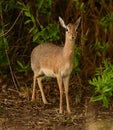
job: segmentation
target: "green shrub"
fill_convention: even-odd
[[[94,92],[95,96],[92,97],[91,101],[95,102],[96,101],[101,101],[103,102],[103,106],[106,107],[108,107],[110,99],[113,93],[113,65],[109,62],[106,60],[105,62],[104,60],[104,64],[103,67],[101,67],[96,70],[96,74],[94,78],[93,79],[89,81],[90,85],[94,86]]]
[[[20,72],[25,74],[26,75],[27,75],[29,70],[30,70],[30,65],[28,64],[26,65],[19,61],[17,61],[17,67],[16,68],[17,72]]]
[[[59,31],[59,27],[58,26],[55,22],[51,23],[49,23],[45,26],[40,24],[39,20],[38,18],[38,24],[34,17],[30,10],[30,6],[28,5],[26,5],[23,3],[18,2],[20,6],[20,7],[24,12],[24,13],[27,18],[27,21],[26,19],[25,24],[29,24],[32,26],[29,29],[29,34],[30,32],[33,36],[33,42],[42,43],[46,42],[51,41],[59,40],[59,36],[58,35]],[[44,9],[44,8],[43,8],[41,8],[43,3],[44,1],[40,2],[39,4],[39,1],[37,6],[41,13],[45,13],[45,12],[50,16],[48,13],[47,9],[48,8],[44,6],[45,8],[45,11]],[[50,6],[51,6],[51,0],[47,0],[50,2],[45,1],[49,4],[47,5]],[[37,27],[37,23],[39,26],[40,27]],[[42,9],[42,12],[41,12],[41,9]],[[47,6],[46,3],[45,5]]]
[[[94,42],[95,52],[96,50],[96,55],[100,57],[101,55],[102,57],[102,52],[106,52],[109,46],[109,44],[110,43],[106,42],[102,45],[102,44],[97,38],[95,44]]]
[[[50,11],[53,1],[51,0],[38,0],[36,4],[36,5],[38,8],[39,13],[44,14],[49,17],[51,16],[51,9]]]
[[[112,23],[113,19],[113,12],[108,13],[106,16],[102,17],[99,21],[100,26],[101,25],[104,30],[105,33],[106,31],[106,33],[111,29],[113,28],[113,21]]]

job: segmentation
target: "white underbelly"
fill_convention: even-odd
[[[41,71],[46,75],[44,76],[52,77],[56,77],[55,72],[54,74],[53,70],[42,68]]]
[[[72,69],[70,65],[71,64],[66,63],[68,64],[66,64],[63,66],[61,67],[63,68],[59,68],[56,74],[52,69],[45,68],[41,68],[40,73],[42,73],[46,76],[51,77],[56,77],[57,74],[59,74],[63,77],[64,76],[70,75]]]

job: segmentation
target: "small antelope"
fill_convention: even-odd
[[[64,47],[60,47],[52,44],[50,43],[41,44],[34,48],[31,54],[31,66],[34,73],[33,84],[32,101],[36,100],[35,99],[35,89],[36,79],[37,79],[40,91],[41,91],[42,99],[44,104],[46,104],[48,103],[45,96],[43,89],[42,82],[41,82],[44,77],[47,76],[52,77],[56,77],[57,79],[58,84],[60,93],[60,105],[59,112],[62,113],[63,111],[62,103],[63,95],[63,86],[64,86],[66,98],[67,108],[67,112],[70,113],[71,113],[70,107],[69,104],[69,98],[68,94],[69,80],[71,72],[73,68],[74,60],[74,47],[75,41],[77,34],[77,29],[80,23],[80,19],[79,17],[75,24],[71,24],[66,25],[61,17],[59,17],[59,20],[62,27],[66,29],[65,43]]]

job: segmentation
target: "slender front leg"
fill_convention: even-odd
[[[33,81],[33,86],[32,97],[32,101],[36,100],[35,99],[35,95],[36,83],[36,78],[37,78],[34,74]]]
[[[59,107],[60,105],[59,112],[62,113],[63,111],[62,103],[63,97],[63,93],[62,82],[62,78],[60,74],[58,75],[57,76],[57,80],[59,88],[60,94],[60,103]]]
[[[69,97],[68,93],[69,89],[69,82],[70,76],[66,76],[68,77],[64,77],[63,80],[65,91],[66,98],[67,108],[67,112],[70,113],[71,113],[69,102]]]
[[[41,91],[42,99],[44,104],[48,104],[48,102],[47,101],[43,90],[42,81],[43,78],[37,78],[38,83],[40,91]]]

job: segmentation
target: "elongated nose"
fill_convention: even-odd
[[[73,36],[72,35],[71,40],[75,40],[76,38],[77,37]]]
[[[73,35],[72,37],[73,41],[75,38]]]

